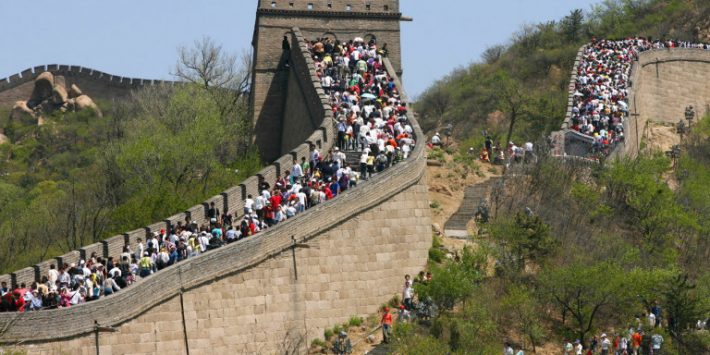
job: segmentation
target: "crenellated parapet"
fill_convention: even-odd
[[[48,64],[26,69],[19,73],[0,79],[0,106],[12,107],[16,100],[24,100],[31,95],[33,81],[43,72],[50,72],[55,76],[61,76],[65,78],[68,86],[75,83],[80,87],[92,93],[92,96],[107,100],[112,98],[125,96],[133,90],[152,85],[170,85],[179,84],[180,82],[172,81],[125,77],[111,74],[91,68],[73,65]]]

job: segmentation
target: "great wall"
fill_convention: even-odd
[[[0,347],[25,350],[31,354],[54,354],[66,351],[85,354],[163,353],[301,353],[332,324],[342,323],[354,315],[364,316],[398,292],[402,274],[418,272],[425,265],[432,237],[425,175],[426,159],[423,144],[418,144],[408,160],[335,199],[267,231],[168,268],[109,297],[70,308],[23,313],[0,313]],[[389,44],[390,56],[383,62],[399,88],[403,88],[400,78],[398,1],[377,1],[380,10],[352,7],[344,1],[318,2],[319,9],[293,8],[286,1],[259,1],[254,37],[254,58],[252,98],[256,129],[278,133],[276,151],[260,146],[273,163],[252,177],[201,204],[156,223],[96,243],[0,277],[9,284],[32,283],[47,272],[50,264],[73,263],[94,253],[108,257],[119,255],[125,244],[135,245],[137,239],[188,218],[201,224],[206,220],[207,206],[213,202],[225,212],[241,212],[247,194],[257,194],[260,182],[273,182],[298,159],[309,156],[310,144],[326,152],[334,142],[333,116],[328,99],[314,71],[315,67],[306,45],[306,39],[327,33],[341,38],[372,35]],[[48,66],[25,71],[0,83],[0,102],[11,102],[18,97],[26,97],[34,77],[46,69],[104,98],[123,96],[133,89],[156,81],[129,79],[72,66]],[[287,35],[292,49],[286,55],[281,47],[282,36]],[[424,136],[414,120],[415,135]]]
[[[21,313],[0,313],[0,348],[23,350],[30,354],[57,354],[61,353],[102,354],[303,353],[312,339],[322,336],[323,330],[354,315],[365,316],[399,291],[402,274],[418,272],[425,264],[431,241],[431,224],[427,192],[426,155],[423,143],[417,145],[409,159],[357,188],[265,232],[180,263],[108,297],[70,308]],[[391,49],[384,65],[402,89],[399,26],[402,17],[397,0],[375,1],[353,5],[343,0],[304,2],[259,0],[254,35],[254,62],[251,100],[257,133],[256,142],[273,163],[248,179],[201,204],[150,225],[105,240],[0,277],[9,284],[30,283],[45,275],[51,263],[73,263],[94,253],[105,256],[117,256],[125,244],[136,245],[136,239],[188,219],[204,223],[209,204],[214,202],[225,212],[241,212],[247,194],[256,194],[260,181],[273,181],[291,166],[293,160],[308,157],[310,144],[327,151],[334,143],[333,115],[305,43],[306,39],[327,34],[341,38],[375,35]],[[649,120],[666,119],[675,123],[688,103],[702,108],[710,104],[710,51],[673,49],[643,52],[633,69],[631,111],[639,114],[626,122],[627,138],[621,152],[631,155],[637,154],[635,128]],[[124,78],[74,66],[53,65],[36,67],[0,81],[0,103],[12,102],[17,97],[26,97],[34,77],[45,70],[74,79],[83,88],[101,98],[118,97],[144,85],[162,83],[154,80]],[[569,113],[561,131],[553,135],[558,155],[576,155],[587,139],[569,130]],[[286,54],[281,47],[282,36],[287,35],[292,49]],[[425,136],[413,118],[416,136]],[[667,105],[654,106],[660,96]]]
[[[710,50],[687,48],[653,49],[639,53],[638,60],[633,63],[630,77],[629,108],[630,115],[624,122],[625,139],[623,143],[618,145],[612,153],[617,156],[637,156],[642,143],[644,130],[649,121],[674,124],[683,119],[686,106],[692,105],[700,116],[710,113],[710,87],[707,83],[710,78]],[[572,96],[575,91],[576,69],[580,62],[584,46],[578,51],[571,74],[568,96],[568,108],[560,131],[552,132],[551,139],[553,146],[552,154],[559,156],[573,156],[586,157],[590,150],[592,138],[571,130]]]
[[[176,82],[170,81],[123,77],[102,72],[94,69],[79,66],[51,64],[37,66],[30,68],[6,78],[0,78],[0,106],[12,106],[17,100],[24,100],[32,94],[34,80],[43,72],[48,71],[55,75],[65,77],[67,87],[75,84],[91,93],[98,98],[106,100],[124,97],[132,90],[151,85],[171,85]]]

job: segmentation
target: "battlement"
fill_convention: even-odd
[[[12,106],[15,101],[27,99],[32,91],[34,80],[42,73],[47,71],[56,76],[64,76],[68,84],[76,83],[80,87],[93,96],[105,99],[122,96],[133,90],[152,85],[172,85],[177,84],[181,82],[127,77],[111,74],[95,69],[74,65],[49,64],[32,67],[5,78],[0,78],[0,106]]]
[[[128,87],[137,87],[149,85],[170,84],[177,83],[174,81],[169,81],[139,78],[124,77],[107,73],[91,68],[73,65],[66,65],[51,64],[32,67],[5,78],[0,78],[0,91],[7,90],[28,82],[33,81],[43,72],[48,71],[56,75],[73,76],[81,76],[88,77],[111,84],[115,86]]]
[[[306,12],[310,11],[315,15],[321,16],[325,13],[336,14],[345,13],[349,13],[361,15],[368,14],[391,15],[399,15],[399,0],[331,0],[259,0],[258,11],[265,13]]]

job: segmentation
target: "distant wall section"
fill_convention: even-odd
[[[648,51],[640,53],[638,61],[634,63],[634,71],[632,75],[632,91],[629,99],[630,111],[633,115],[627,121],[625,125],[625,144],[623,148],[623,153],[630,156],[637,156],[643,133],[648,121],[658,121],[672,123],[676,123],[684,118],[685,107],[691,105],[695,108],[696,116],[696,121],[710,111],[710,50],[675,48]]]
[[[6,78],[0,78],[0,107],[12,107],[16,101],[29,99],[34,87],[34,81],[39,74],[48,71],[57,76],[64,76],[67,88],[75,83],[85,93],[89,95],[94,99],[104,100],[125,97],[133,90],[149,85],[166,84],[172,84],[176,82],[147,79],[123,77],[80,66],[51,64],[33,67]]]

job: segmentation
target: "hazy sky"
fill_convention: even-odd
[[[204,35],[210,36],[227,50],[236,53],[250,48],[257,0],[132,0],[110,1],[70,0],[0,0],[0,79],[34,66],[45,64],[64,64],[86,66],[116,75],[156,79],[172,79],[170,72],[176,61],[176,47],[190,43]],[[402,14],[415,18],[413,22],[402,22],[403,68],[405,72],[406,87],[410,95],[418,95],[431,83],[457,67],[478,59],[486,47],[506,42],[522,25],[561,18],[575,8],[589,9],[596,0],[400,0]]]

